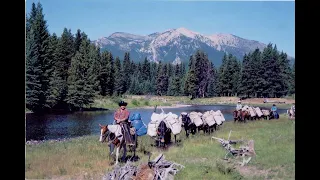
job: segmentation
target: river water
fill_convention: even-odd
[[[99,123],[103,125],[112,124],[114,111],[96,111],[94,112],[79,112],[64,114],[56,114],[38,115],[31,113],[26,114],[26,140],[43,140],[65,138],[69,138],[87,135],[99,135],[100,133]],[[232,113],[236,106],[224,105],[199,105],[197,106],[192,106],[176,108],[165,108],[163,109],[166,113],[171,112],[180,115],[181,112],[190,112],[194,111],[199,112],[203,112],[211,110],[215,111],[220,110],[223,114],[227,122],[228,121],[233,120]],[[131,115],[134,113],[140,113],[143,121],[147,125],[149,121],[154,109],[129,109]],[[284,109],[278,109],[278,113],[281,114],[287,111]],[[157,112],[158,113],[162,112],[158,107]]]

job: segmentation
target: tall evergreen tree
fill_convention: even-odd
[[[250,60],[251,72],[250,70],[251,76],[250,74],[251,79],[249,81],[249,86],[251,86],[252,90],[252,94],[256,97],[260,96],[264,90],[263,87],[264,82],[265,84],[265,80],[263,79],[261,74],[263,74],[264,73],[262,68],[261,67],[261,51],[258,49],[256,49],[251,55]]]
[[[210,62],[210,66],[209,77],[210,77],[208,82],[208,86],[206,94],[206,96],[211,97],[216,95],[216,85],[215,83],[216,79],[215,68],[212,62]]]
[[[121,73],[121,62],[119,57],[117,56],[115,60],[114,67],[114,80],[115,78],[114,87],[114,91],[117,97],[118,96],[124,91],[123,90],[124,88],[122,83],[123,79],[123,75]]]
[[[130,79],[131,73],[132,73],[131,68],[130,53],[128,52],[126,52],[124,56],[122,72],[123,79],[122,83],[124,88],[122,92],[120,93],[123,94],[129,89],[130,83],[130,81],[131,77]]]
[[[79,51],[79,49],[82,39],[82,34],[80,29],[78,29],[76,35],[75,34],[75,39],[74,48],[75,48],[74,52]]]
[[[84,106],[89,105],[93,103],[94,97],[94,85],[92,81],[90,79],[90,65],[91,67],[89,54],[90,48],[90,42],[85,35],[83,38],[78,51],[71,61],[71,66],[69,70],[70,77],[69,75],[68,80],[68,92],[67,101],[71,108],[76,110],[79,109],[81,110]]]
[[[109,96],[111,96],[113,94],[114,88],[114,73],[113,69],[114,64],[114,60],[111,51],[108,55],[107,61],[108,59],[106,66],[107,64],[107,73],[108,71],[107,78],[108,76],[107,81],[107,91],[106,91]]]
[[[280,86],[279,89],[276,90],[279,97],[280,96],[284,96],[288,94],[290,89],[291,82],[291,71],[289,59],[287,58],[287,54],[283,52],[281,52],[278,59],[277,64],[277,65],[279,68],[280,73],[279,76],[279,82]]]
[[[193,55],[191,55],[189,59],[188,66],[188,71],[187,73],[185,82],[184,87],[184,91],[185,95],[191,95],[192,93],[193,86],[196,86],[196,84],[191,84],[196,82],[190,81],[193,79],[197,77],[192,77],[196,75],[194,74],[195,64],[195,59]],[[191,71],[192,70],[194,71]]]
[[[56,84],[58,91],[59,89],[59,94],[57,98],[58,102],[59,105],[60,103],[60,106],[64,106],[66,102],[65,100],[67,96],[68,92],[68,87],[67,80],[69,75],[68,72],[69,67],[70,69],[71,59],[74,55],[74,42],[73,38],[74,38],[71,32],[72,31],[65,28],[64,28],[63,32],[59,41],[57,47],[56,53],[55,74],[57,78],[56,79],[55,86]]]
[[[225,53],[222,60],[222,63],[219,69],[219,84],[218,82],[220,92],[219,93],[223,96],[225,96],[227,92],[226,91],[228,87],[227,86],[227,82],[228,82],[225,70],[228,68],[226,68],[228,61],[228,55]]]
[[[174,96],[178,96],[181,95],[181,77],[180,66],[178,63],[175,67],[175,72],[172,84],[172,91]]]
[[[150,74],[151,76],[150,71],[150,63],[147,58],[147,56],[144,60],[142,67],[142,72],[143,80],[146,81],[150,79]]]
[[[90,44],[89,47],[88,60],[90,64],[90,67],[88,71],[89,75],[89,76],[88,80],[92,82],[89,83],[92,84],[95,94],[98,94],[99,92],[99,82],[100,66],[101,68],[100,63],[101,61],[100,48],[97,48],[94,44]],[[89,41],[91,40],[89,39],[88,39]]]
[[[290,77],[290,94],[295,94],[295,60],[294,62],[291,70]]]
[[[58,104],[60,92],[58,84],[62,84],[62,80],[60,76],[58,76],[58,73],[56,69],[56,64],[58,57],[58,48],[59,40],[56,34],[54,32],[50,38],[49,47],[49,51],[51,56],[50,59],[52,59],[52,75],[50,78],[50,88],[49,92],[48,103],[51,105],[49,106],[53,108]]]
[[[163,67],[160,61],[159,63],[158,71],[157,84],[157,95],[160,95],[161,96],[166,94],[168,89],[169,81],[168,77],[167,72],[168,71],[167,64],[164,64]]]
[[[48,100],[50,95],[50,81],[52,74],[52,66],[53,62],[50,58],[51,56],[49,47],[50,35],[47,29],[46,19],[45,21],[42,6],[39,2],[36,7],[33,2],[31,12],[29,16],[28,25],[29,31],[27,35],[26,54],[26,91],[26,107],[34,112],[41,111],[51,108],[50,105],[51,104]]]
[[[262,68],[264,72],[262,76],[263,79],[265,80],[263,86],[262,84],[263,90],[263,94],[261,94],[265,97],[270,97],[273,95],[274,91],[274,79],[276,75],[275,72],[275,61],[273,52],[273,48],[271,43],[270,42],[264,50],[263,49],[262,58],[262,62],[263,66],[260,68]]]
[[[157,78],[157,63],[153,62],[151,64],[150,76],[151,78],[150,82],[151,84],[151,88],[150,90],[151,94],[155,94],[156,92],[157,86],[156,81],[157,83],[156,79],[157,80],[156,76]]]

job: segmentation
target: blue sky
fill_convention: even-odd
[[[60,37],[64,27],[70,28],[74,34],[78,28],[86,33],[91,40],[110,35],[115,32],[125,32],[142,35],[146,35],[156,32],[161,32],[169,29],[183,27],[196,32],[207,35],[218,33],[228,33],[236,35],[243,38],[260,41],[266,44],[270,42],[277,45],[278,49],[283,51],[294,57],[295,51],[295,6],[294,1],[289,2],[281,1],[248,1],[244,2],[236,1],[178,1],[168,0],[164,1],[156,0],[88,0],[26,0],[26,13],[30,12],[32,2],[36,3],[40,1],[43,6],[45,17],[47,21],[50,33],[54,32]]]

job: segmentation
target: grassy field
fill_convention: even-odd
[[[146,96],[142,95],[140,96],[132,95],[128,95],[121,100],[128,102],[128,108],[150,107],[154,107],[155,105],[162,106],[174,106],[187,104],[190,105],[215,105],[220,104],[231,105],[235,105],[239,99],[238,97],[219,97],[205,98],[201,98],[190,100],[190,98],[186,96],[175,96],[177,97],[171,96]],[[112,110],[118,108],[118,103],[122,98],[117,97],[111,98],[101,97],[96,99],[92,105],[94,107],[112,109]],[[244,106],[245,104],[249,105],[263,107],[271,107],[273,103],[263,103],[263,98],[253,98],[251,99],[247,99],[242,101]],[[281,102],[287,102],[283,104],[277,104],[276,102],[278,108],[289,108],[295,100],[291,97],[286,98],[268,98],[269,101],[274,102],[280,101]]]
[[[131,95],[127,95],[122,98],[118,97],[104,97],[100,96],[95,99],[93,104],[85,108],[93,107],[98,108],[103,108],[111,110],[114,110],[118,108],[118,103],[122,100],[128,102],[127,108],[132,109],[137,108],[154,107],[155,105],[160,106],[169,107],[173,107],[181,105],[216,105],[220,104],[229,105],[235,105],[239,99],[238,97],[223,97],[201,98],[191,100],[188,96],[161,96]],[[243,105],[247,104],[247,105],[263,107],[271,107],[273,103],[263,103],[263,98],[252,98],[241,101]],[[267,98],[271,101],[287,102],[283,104],[277,104],[276,102],[278,108],[287,108],[291,107],[292,103],[295,102],[294,97],[290,96],[285,98]],[[32,112],[26,108],[25,108],[26,114]]]
[[[177,138],[183,140],[178,144],[171,147],[166,151],[162,151],[151,146],[152,141],[148,135],[140,137],[137,152],[140,159],[136,164],[147,163],[148,156],[142,152],[147,151],[152,153],[151,159],[155,158],[161,151],[165,155],[167,160],[176,162],[185,166],[183,170],[176,175],[176,179],[220,179],[218,180],[230,179],[295,179],[295,126],[294,121],[288,120],[288,116],[282,115],[279,120],[270,120],[250,121],[246,124],[229,122],[224,123],[222,127],[212,135],[197,135],[186,140],[185,135],[183,131]],[[106,143],[99,143],[99,135],[82,137],[63,142],[56,142],[52,143],[48,142],[36,145],[26,145],[26,149],[25,174],[27,179],[101,179],[104,174],[111,170],[113,159],[108,156],[108,148]],[[235,167],[230,163],[225,162],[222,158],[227,153],[217,140],[211,140],[211,136],[214,136],[227,139],[230,131],[232,130],[231,139],[253,139],[255,142],[255,149],[257,156],[252,159],[247,166],[241,167]],[[129,151],[128,155],[132,154]]]

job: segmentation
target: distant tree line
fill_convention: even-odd
[[[92,103],[96,97],[107,96],[121,96],[125,94],[146,95],[164,95],[173,96],[188,95],[193,98],[220,96],[279,97],[295,93],[294,66],[290,66],[286,53],[279,53],[276,46],[269,44],[262,52],[258,49],[251,53],[245,55],[241,62],[231,54],[225,54],[222,60],[222,65],[218,68],[209,60],[207,54],[199,50],[190,57],[188,64],[183,63],[174,65],[170,63],[151,62],[146,58],[140,62],[136,63],[131,60],[128,52],[124,54],[123,60],[118,57],[113,57],[112,52],[107,51],[101,52],[99,48],[92,44],[87,35],[79,30],[73,35],[70,29],[65,28],[60,38],[54,33],[50,34],[47,28],[47,23],[44,17],[42,5],[33,3],[30,14],[26,16],[26,107],[34,112],[38,112],[56,108],[63,109],[77,110]]]

